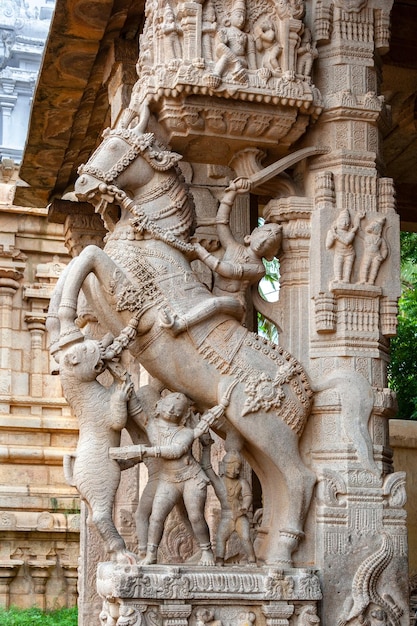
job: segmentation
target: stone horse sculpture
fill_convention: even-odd
[[[193,233],[195,216],[193,202],[177,164],[181,157],[158,143],[153,134],[144,132],[144,125],[135,112],[127,110],[123,122],[117,128],[105,131],[103,141],[86,165],[81,166],[75,188],[76,196],[93,204],[102,216],[109,232],[104,250],[94,246],[86,247],[59,281],[51,309],[52,350],[58,353],[84,337],[75,323],[79,293],[83,291],[103,327],[115,336],[126,330],[131,355],[167,388],[188,395],[201,413],[227,397],[225,417],[213,428],[226,439],[226,448],[240,449],[260,479],[263,495],[263,520],[255,546],[258,560],[289,567],[292,563],[292,554],[300,541],[316,478],[303,462],[299,452],[299,439],[311,409],[313,392],[303,368],[291,354],[240,326],[241,307],[233,297],[215,297],[193,272],[190,263],[196,256],[190,237]],[[187,319],[186,330],[176,336],[161,321],[168,310],[171,316]],[[193,315],[186,318],[192,307]]]

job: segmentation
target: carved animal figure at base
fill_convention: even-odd
[[[78,420],[79,428],[79,438],[75,454],[64,459],[65,472],[67,481],[77,488],[89,511],[89,522],[96,526],[110,554],[119,561],[130,563],[136,562],[136,557],[126,549],[125,543],[115,527],[112,517],[114,499],[120,480],[121,469],[117,462],[109,458],[109,447],[120,445],[120,433],[126,424],[127,414],[127,402],[133,388],[129,378],[123,382],[114,382],[108,389],[96,380],[98,375],[104,371],[103,346],[97,341],[85,340],[68,347],[59,355],[60,373],[64,394]]]

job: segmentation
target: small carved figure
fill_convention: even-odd
[[[256,50],[262,55],[261,68],[270,75],[280,70],[280,67],[278,59],[282,50],[282,46],[278,43],[277,34],[274,25],[271,19],[268,18],[255,25],[254,30],[254,35]]]
[[[228,70],[231,74],[232,80],[241,83],[247,83],[247,68],[254,69],[256,68],[255,52],[252,38],[244,31],[246,20],[246,11],[245,0],[234,0],[230,18],[226,18],[222,26],[217,33],[217,41],[215,47],[215,53],[217,60],[214,70],[214,76],[220,80]]]
[[[355,256],[355,252],[353,244],[354,239],[360,225],[360,221],[364,218],[364,213],[356,212],[352,221],[349,211],[345,208],[340,214],[327,233],[326,244],[327,249],[334,247],[334,280],[338,282],[350,283],[350,280]]]
[[[305,9],[304,0],[277,0],[277,8],[278,14],[281,19],[289,18],[296,19],[300,19],[303,17]]]
[[[309,77],[311,74],[313,62],[318,56],[318,51],[313,41],[311,32],[309,28],[305,27],[300,46],[297,52],[298,57],[297,60],[297,74],[303,75]]]
[[[206,61],[213,61],[213,48],[214,38],[217,31],[216,13],[213,4],[209,0],[206,4],[203,10],[202,29],[202,48],[203,56]]]
[[[240,539],[245,553],[250,564],[256,564],[256,558],[250,534],[250,522],[248,516],[252,503],[252,495],[251,488],[247,480],[240,475],[242,464],[242,457],[236,449],[227,452],[222,461],[223,467],[223,475],[220,479],[210,466],[206,468],[206,472],[211,481],[221,504],[221,515],[216,540],[216,563],[223,565],[226,551],[226,545],[232,534],[236,532]]]
[[[164,12],[162,31],[164,38],[165,59],[168,60],[179,59],[181,56],[181,48],[179,38],[179,26],[177,25],[174,13],[170,5],[166,4]]]
[[[221,620],[214,619],[214,612],[212,609],[204,608],[198,608],[195,614],[195,622],[196,626],[222,626]]]
[[[142,622],[142,615],[140,611],[133,607],[126,605],[122,604],[120,607],[120,614],[116,624],[116,626],[141,626]]]
[[[114,603],[110,603],[106,598],[103,602],[102,610],[99,615],[100,625],[103,626],[116,626],[117,617],[118,611],[118,606]],[[114,613],[114,615],[111,614]]]
[[[364,253],[360,269],[359,278],[359,282],[363,284],[374,284],[380,267],[382,263],[386,258],[388,254],[388,247],[385,238],[381,235],[386,221],[385,217],[379,217],[373,221],[365,228],[364,245]]]
[[[127,376],[125,381],[115,381],[108,389],[96,379],[106,366],[103,343],[93,340],[85,340],[69,346],[59,357],[61,380],[65,396],[76,416],[79,424],[79,437],[75,455],[67,455],[64,459],[64,468],[67,481],[72,485],[76,486],[89,511],[89,522],[95,525],[112,557],[122,562],[135,563],[137,558],[126,549],[125,543],[115,527],[112,516],[115,495],[119,485],[121,469],[118,462],[109,458],[109,448],[120,445],[120,433],[126,424],[127,416],[127,402],[134,387]]]
[[[317,614],[317,609],[315,605],[307,605],[300,608],[299,617],[297,624],[297,626],[311,626],[320,624],[320,619]]]
[[[189,400],[183,393],[170,393],[157,402],[156,418],[150,417],[146,430],[151,446],[137,445],[110,451],[111,458],[142,460],[147,457],[159,459],[159,473],[149,523],[147,553],[141,564],[151,564],[156,563],[158,547],[162,538],[165,520],[176,504],[182,499],[184,503],[190,522],[202,553],[199,563],[203,565],[215,564],[211,547],[208,527],[204,515],[207,487],[210,481],[193,455],[191,450],[194,439],[198,438],[208,430],[210,425],[224,413],[224,405],[217,405],[203,415],[195,428],[186,427],[185,422],[189,412]],[[129,406],[134,410],[138,410],[133,398]]]
[[[212,294],[219,296],[234,294],[245,312],[245,296],[248,286],[258,282],[265,274],[265,269],[262,259],[272,260],[279,250],[282,238],[282,226],[275,224],[265,224],[254,229],[251,234],[246,236],[243,245],[236,240],[230,228],[230,216],[234,200],[237,194],[246,193],[249,189],[249,180],[240,177],[230,183],[220,204],[216,219],[217,229],[220,242],[225,251],[222,260],[211,254],[200,244],[195,244],[195,249],[199,258],[215,272],[215,280]]]
[[[255,624],[256,620],[256,615],[254,612],[250,611],[242,611],[240,614],[239,612],[237,626],[252,626]]]

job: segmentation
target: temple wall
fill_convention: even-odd
[[[45,327],[46,314],[52,290],[68,259],[61,225],[48,223],[46,209],[30,209],[11,206],[12,182],[0,184],[0,406],[0,556],[1,604],[6,607],[12,604],[22,607],[39,606],[45,608],[75,605],[77,597],[77,574],[79,543],[79,500],[77,492],[65,482],[62,465],[63,455],[76,445],[77,425],[62,395],[59,377],[51,374]]]

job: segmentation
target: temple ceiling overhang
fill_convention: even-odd
[[[99,140],[102,131],[110,122],[109,92],[114,74],[121,71],[131,73],[126,79],[127,84],[135,81],[134,69],[138,51],[138,40],[144,20],[144,0],[58,0],[33,105],[29,133],[20,172],[22,185],[17,187],[14,203],[23,206],[44,206],[55,197],[60,197],[72,188],[80,164],[86,161]],[[384,143],[385,175],[394,178],[397,190],[397,203],[404,229],[417,230],[417,38],[417,0],[394,0],[392,12],[391,45],[389,53],[382,58],[382,92],[391,108],[392,124],[387,124],[384,130]]]

